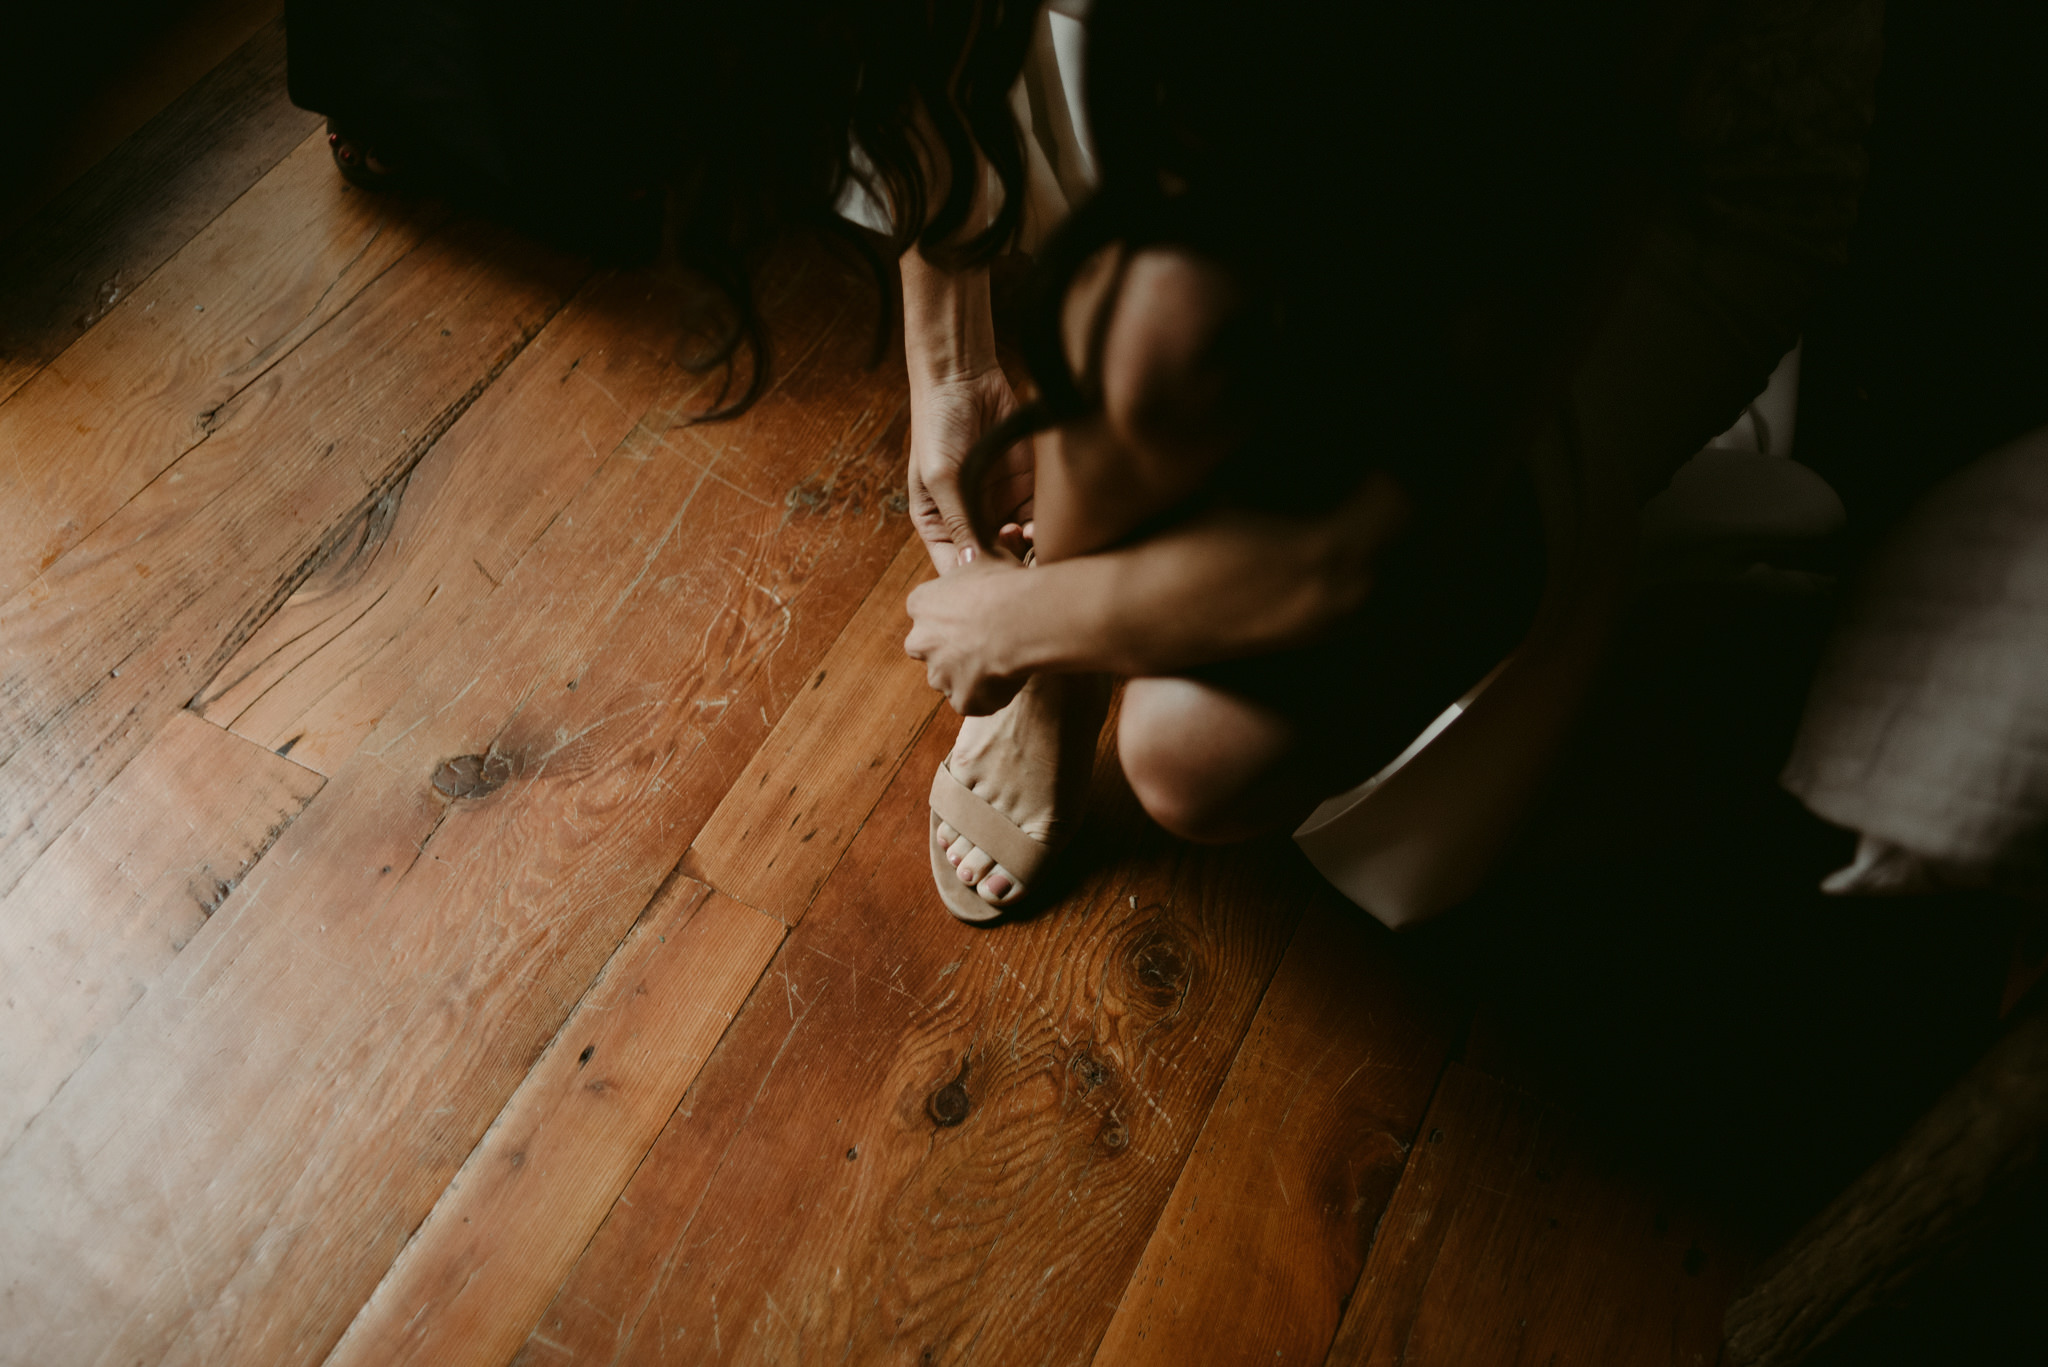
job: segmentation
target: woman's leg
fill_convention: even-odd
[[[1067,306],[1067,345],[1074,366],[1085,369],[1094,321],[1108,308],[1101,350],[1105,411],[1040,436],[1035,443],[1035,547],[1042,563],[1087,554],[1112,544],[1185,499],[1201,485],[1237,438],[1239,397],[1215,364],[1212,340],[1237,303],[1233,286],[1217,269],[1183,253],[1151,251],[1126,262],[1111,248],[1078,277]],[[1107,706],[1109,680],[1098,675],[1037,678],[1011,705],[990,716],[965,719],[946,770],[1032,840],[1054,848],[1067,838],[1083,805],[1096,741]],[[993,908],[1015,904],[1028,890],[1024,880],[942,819],[936,833],[957,876]]]
[[[1183,838],[1204,843],[1225,843],[1296,825],[1334,788],[1324,765],[1304,752],[1304,726],[1275,707],[1191,677],[1135,678],[1126,685],[1118,726],[1118,749],[1125,774],[1141,804],[1162,827]]]

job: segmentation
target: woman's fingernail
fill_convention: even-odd
[[[975,547],[969,546],[961,549],[959,553],[959,561],[963,564],[968,564],[974,561],[977,553]]]

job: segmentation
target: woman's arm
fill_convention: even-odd
[[[900,259],[905,347],[912,416],[906,484],[911,516],[936,569],[950,572],[965,549],[986,549],[975,531],[975,512],[990,529],[1032,519],[1033,463],[1028,444],[1005,453],[976,489],[962,490],[960,472],[965,455],[980,437],[1014,411],[1018,403],[997,355],[989,275],[985,266],[950,270],[932,264],[915,244]],[[914,143],[920,147],[929,205],[943,203],[949,189],[950,164],[935,152],[943,143],[921,104],[913,112]],[[961,235],[970,238],[994,221],[999,197],[991,172],[977,151],[974,173],[978,182]]]
[[[1233,509],[1210,510],[1128,547],[1025,569],[998,556],[981,556],[912,592],[908,605],[914,623],[905,647],[926,662],[930,682],[961,712],[978,716],[1001,708],[1030,675],[1043,671],[1160,675],[1206,663],[1269,653],[1312,641],[1359,609],[1371,587],[1377,555],[1398,533],[1408,518],[1409,502],[1391,478],[1375,473],[1351,498],[1328,513],[1306,520]]]
[[[902,259],[905,339],[912,416],[910,448],[906,478],[912,520],[940,572],[952,570],[962,549],[978,546],[959,481],[960,464],[972,443],[1016,408],[1016,399],[997,358],[987,269],[948,271],[933,267],[914,246]],[[1029,448],[1022,445],[1006,455],[977,493],[992,525],[1028,520],[1032,515],[1032,469]]]

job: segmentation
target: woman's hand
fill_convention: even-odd
[[[1002,455],[971,495],[978,501],[970,508],[959,478],[964,460],[977,441],[1016,409],[1018,402],[997,358],[988,272],[985,268],[953,272],[932,267],[915,247],[901,258],[905,352],[910,384],[911,436],[906,485],[912,519],[935,566],[943,575],[961,562],[959,553],[971,547],[986,552],[974,532],[975,525],[1005,529],[998,538],[1016,547],[1033,512],[1034,472],[1030,447],[1023,444]]]
[[[985,716],[1006,706],[1029,678],[1017,665],[1015,595],[1020,576],[1036,573],[999,554],[970,554],[962,563],[912,591],[906,605],[914,624],[904,644],[907,654],[925,663],[928,681],[961,715]]]
[[[927,663],[928,679],[963,713],[975,716],[999,709],[1035,672],[1089,672],[1144,676],[1176,673],[1201,664],[1258,656],[1314,642],[1344,625],[1372,593],[1377,564],[1411,517],[1408,498],[1390,477],[1375,472],[1355,492],[1329,510],[1305,518],[1233,509],[1212,509],[1112,550],[1022,568],[999,551],[977,557],[911,593],[909,608],[915,622],[905,650]]]
[[[987,550],[976,538],[960,484],[960,466],[973,443],[1017,408],[1017,399],[999,365],[992,365],[975,373],[914,384],[907,486],[910,516],[934,564],[943,575],[960,563],[960,552],[968,548]],[[1034,467],[1030,445],[1021,443],[997,459],[977,493],[988,526],[1019,528],[1033,517]],[[1020,533],[1003,537],[1015,552]]]

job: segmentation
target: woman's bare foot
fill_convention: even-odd
[[[1034,677],[1008,705],[992,715],[965,719],[946,767],[952,778],[1033,841],[1055,851],[1071,839],[1085,805],[1097,741],[1107,709],[1111,684],[1108,676],[1042,674]],[[1015,906],[1029,890],[1024,879],[941,818],[937,837],[958,878],[991,908]]]
[[[397,169],[375,153],[365,142],[336,127],[334,120],[329,119],[327,141],[337,168],[348,181],[359,188],[382,192],[401,188],[401,177]]]

